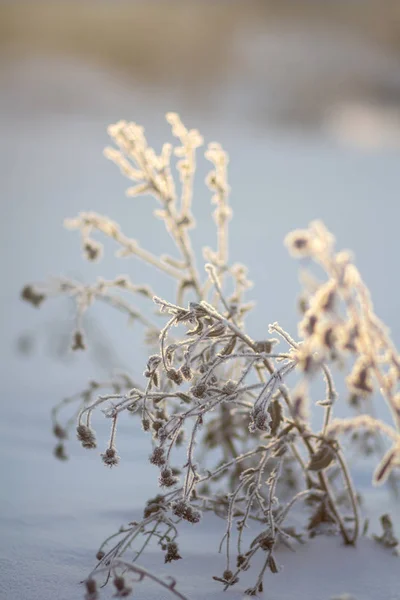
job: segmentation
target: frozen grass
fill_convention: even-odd
[[[395,470],[400,464],[400,358],[383,324],[374,313],[370,296],[348,252],[335,252],[333,237],[320,221],[311,223],[308,229],[291,232],[284,241],[292,255],[302,260],[304,289],[299,302],[301,317],[296,340],[276,321],[269,328],[270,337],[253,339],[245,331],[245,318],[254,305],[245,298],[251,286],[245,265],[229,262],[228,228],[231,215],[227,177],[228,156],[218,143],[210,143],[205,154],[212,167],[205,181],[211,192],[217,235],[216,248],[203,248],[204,269],[197,269],[189,232],[196,225],[192,212],[193,181],[196,170],[196,150],[204,143],[198,131],[186,128],[174,112],[167,115],[177,145],[164,144],[159,155],[148,144],[142,127],[122,120],[108,129],[116,147],[107,148],[105,153],[134,184],[126,190],[129,197],[152,195],[159,204],[154,216],[162,220],[178,251],[178,256],[156,255],[124,233],[121,227],[103,215],[86,212],[66,221],[66,227],[80,232],[83,253],[90,262],[100,259],[104,247],[94,236],[99,232],[117,242],[119,257],[138,257],[177,282],[175,302],[156,296],[148,286],[132,282],[127,274],[85,285],[63,277],[44,284],[26,285],[21,296],[36,307],[52,296],[69,295],[76,302],[76,323],[70,347],[76,352],[86,349],[84,315],[96,299],[108,303],[142,324],[150,354],[144,373],[144,383],[134,381],[129,373],[116,373],[106,382],[91,381],[86,390],[58,404],[53,411],[54,433],[58,440],[55,455],[66,460],[66,441],[70,428],[76,426],[77,438],[86,449],[98,447],[91,421],[93,411],[101,411],[111,424],[109,441],[101,455],[105,466],[115,467],[120,459],[117,449],[117,424],[128,412],[150,437],[149,469],[157,468],[160,494],[146,502],[142,518],[131,522],[109,537],[97,552],[98,563],[86,580],[86,600],[95,600],[99,594],[98,584],[111,578],[117,598],[129,596],[136,581],[149,580],[181,599],[187,598],[173,578],[158,577],[158,571],[144,568],[146,551],[156,548],[163,553],[166,565],[182,559],[179,543],[182,526],[193,525],[193,540],[205,513],[211,512],[225,522],[219,549],[225,560],[220,573],[210,571],[209,576],[226,591],[247,581],[246,595],[262,594],[266,572],[279,573],[282,547],[294,549],[311,537],[339,535],[345,546],[355,546],[367,524],[362,522],[358,497],[346,461],[342,437],[351,439],[358,454],[379,454],[373,478],[375,486],[389,481],[395,486]],[[338,398],[332,372],[344,377],[354,417],[334,419]],[[382,516],[383,534],[375,539],[387,552],[399,548],[389,515]],[[375,419],[373,406],[377,402],[386,402],[392,424]],[[156,315],[138,309],[131,300],[140,295],[156,305]],[[325,382],[324,397],[316,397],[314,381]],[[321,425],[315,428],[310,409],[322,412]],[[179,174],[179,189],[173,175],[174,166]]]

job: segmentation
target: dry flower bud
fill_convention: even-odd
[[[181,366],[180,371],[182,375],[185,380],[190,381],[192,378],[192,372],[190,366],[187,364],[185,364]]]
[[[106,451],[102,454],[101,455],[102,459],[105,465],[111,467],[117,465],[119,462],[120,458],[117,454],[117,452],[115,447],[110,447],[106,449]]]
[[[175,515],[182,518],[187,521],[194,524],[199,522],[201,518],[201,512],[193,508],[190,504],[183,500],[180,500],[172,504],[172,510]]]
[[[86,592],[85,596],[85,600],[97,600],[99,597],[97,589],[97,584],[95,580],[91,578],[85,581]]]
[[[102,245],[99,243],[93,240],[87,239],[84,244],[83,247],[84,254],[88,261],[95,261],[100,258],[102,251]]]
[[[171,368],[167,370],[166,374],[168,378],[178,385],[179,385],[183,382],[183,378],[181,373],[175,369]]]
[[[292,256],[296,258],[301,258],[311,256],[313,249],[312,240],[309,230],[297,230],[288,234],[285,239],[284,242]]]
[[[85,425],[78,425],[77,430],[77,435],[78,439],[82,444],[83,448],[91,449],[96,448],[96,440],[94,432],[91,428]]]
[[[74,334],[73,338],[73,342],[71,348],[73,351],[80,350],[85,350],[86,348],[83,335],[81,331],[76,331]]]
[[[55,436],[56,437],[60,439],[65,439],[68,437],[67,432],[63,427],[56,423],[53,428],[53,433]]]
[[[178,483],[179,479],[173,475],[173,473],[171,469],[167,467],[167,468],[162,469],[160,474],[159,481],[159,485],[162,487],[172,487]]]
[[[190,389],[191,393],[197,398],[203,398],[205,394],[207,387],[205,383],[199,382],[194,386]]]
[[[158,466],[163,466],[166,462],[164,449],[158,446],[156,447],[155,447],[151,455],[150,456],[150,462],[155,465]]]
[[[34,286],[28,285],[22,289],[21,294],[21,298],[27,302],[31,303],[35,307],[39,307],[40,305],[46,298],[45,294],[35,291]]]
[[[60,443],[55,447],[53,452],[55,457],[60,460],[64,461],[68,459],[68,457],[65,451],[65,447],[63,443]]]
[[[178,560],[182,558],[179,553],[179,549],[177,544],[174,542],[170,542],[169,544],[168,542],[166,549],[167,551],[165,557],[165,563],[170,563],[170,562]]]
[[[130,595],[132,591],[132,588],[126,586],[126,583],[124,577],[120,576],[115,576],[113,583],[117,591],[114,597],[121,598],[126,597]]]

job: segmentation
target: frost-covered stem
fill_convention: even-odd
[[[192,459],[193,457],[193,451],[195,442],[195,438],[198,427],[199,426],[201,417],[198,417],[193,428],[189,444],[187,457],[188,456],[186,477],[184,487],[184,500],[188,499],[193,486],[194,480],[192,483],[189,487],[190,470],[195,478],[195,472]]]
[[[358,539],[360,526],[360,521],[357,498],[356,495],[350,474],[349,473],[345,459],[342,452],[339,446],[335,451],[336,456],[341,467],[342,472],[345,479],[347,492],[348,492],[351,504],[354,517],[354,529],[353,536],[351,540],[349,540],[349,544],[354,545]]]
[[[335,503],[334,496],[327,478],[323,472],[319,472],[318,476],[322,489],[326,492],[330,507],[336,519],[338,524],[344,541],[346,545],[352,545],[352,541],[347,531],[345,524]]]
[[[332,413],[332,409],[333,403],[336,398],[337,394],[334,385],[332,376],[330,371],[326,364],[322,364],[321,368],[323,370],[327,387],[327,398],[329,405],[325,407],[324,420],[322,435],[325,435],[327,428],[329,424]]]
[[[175,587],[175,580],[171,578],[172,582],[169,584],[146,569],[135,564],[129,563],[120,559],[115,559],[112,563],[112,567],[117,568],[123,568],[127,571],[132,572],[139,575],[139,581],[140,581],[147,577],[149,579],[155,582],[169,591],[176,597],[182,600],[190,600],[189,598],[178,591]],[[107,570],[105,569],[101,569],[97,572],[100,573]]]
[[[171,224],[170,231],[173,238],[185,261],[186,267],[190,274],[191,280],[197,296],[199,300],[202,298],[202,292],[197,269],[195,263],[194,254],[191,245],[189,236],[186,230],[182,226],[178,224],[178,217],[170,205],[166,202],[165,209]]]

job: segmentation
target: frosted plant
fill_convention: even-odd
[[[176,298],[164,299],[124,275],[86,285],[64,277],[24,287],[22,297],[37,307],[51,296],[67,295],[76,302],[76,319],[70,347],[79,352],[87,346],[83,317],[95,301],[104,301],[142,324],[150,353],[141,382],[135,381],[129,373],[116,373],[107,381],[91,381],[83,392],[64,400],[53,409],[53,430],[58,442],[54,453],[61,459],[67,458],[65,445],[70,429],[75,426],[79,442],[90,450],[98,444],[91,422],[92,412],[101,410],[111,424],[111,435],[100,456],[106,466],[113,467],[121,460],[117,449],[117,422],[130,412],[149,436],[149,468],[158,473],[160,493],[146,502],[141,522],[133,521],[106,540],[97,553],[97,564],[86,580],[86,600],[98,598],[98,580],[113,578],[117,598],[129,596],[135,581],[151,578],[179,598],[184,598],[171,577],[167,582],[137,564],[149,542],[159,547],[167,564],[181,559],[178,534],[183,520],[199,528],[203,513],[212,512],[222,520],[220,551],[227,557],[224,572],[213,576],[225,589],[240,583],[242,573],[251,567],[256,554],[263,557],[261,569],[246,592],[251,597],[262,591],[265,573],[279,571],[275,553],[280,544],[293,548],[308,536],[340,534],[345,544],[355,545],[360,534],[359,502],[346,462],[341,439],[350,438],[360,452],[380,454],[372,481],[377,485],[394,478],[395,468],[400,466],[400,358],[384,326],[375,314],[369,294],[348,252],[335,252],[334,239],[321,222],[312,222],[308,229],[291,232],[285,241],[290,253],[310,267],[302,275],[304,289],[300,303],[302,315],[296,340],[277,323],[270,324],[268,339],[255,339],[246,332],[245,317],[254,305],[245,299],[251,285],[245,265],[230,262],[228,248],[228,227],[231,215],[227,177],[228,156],[218,143],[210,143],[205,155],[212,168],[205,181],[212,194],[217,237],[216,248],[203,248],[204,269],[197,269],[189,234],[195,223],[192,211],[193,180],[196,169],[196,150],[204,143],[197,129],[188,130],[174,112],[166,115],[177,145],[164,144],[159,155],[148,145],[142,126],[122,121],[108,128],[115,145],[104,152],[134,184],[126,190],[129,197],[152,195],[158,203],[154,215],[163,221],[179,255],[155,255],[106,217],[89,211],[67,220],[66,227],[79,232],[84,256],[91,261],[100,259],[103,250],[98,234],[114,239],[119,257],[137,257],[176,281]],[[333,418],[338,397],[333,380],[332,371],[345,372],[353,416],[343,420]],[[157,323],[135,306],[133,298],[141,294],[159,311]],[[392,417],[392,425],[373,418],[372,406],[375,401],[386,402]],[[319,377],[325,384],[325,398],[315,401],[310,383]],[[323,415],[321,429],[313,430],[309,413],[312,403]],[[327,274],[324,281],[316,280],[310,270],[314,262]],[[294,510],[303,517],[303,527],[296,529],[289,519]],[[383,545],[395,546],[394,532],[387,526]],[[60,418],[66,409],[72,408],[68,419]],[[179,176],[179,187],[172,174],[175,167]]]

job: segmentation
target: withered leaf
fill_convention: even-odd
[[[307,467],[310,471],[320,471],[326,468],[331,464],[335,457],[335,453],[331,447],[327,445],[322,445],[316,452],[312,457]]]

